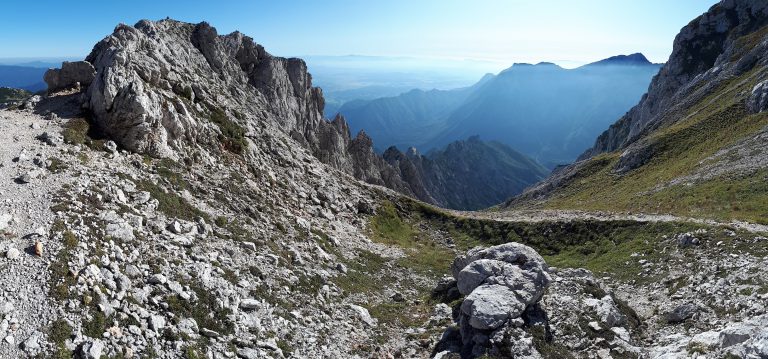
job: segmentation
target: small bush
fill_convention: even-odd
[[[221,133],[219,139],[226,150],[236,154],[242,154],[248,146],[245,136],[245,129],[230,119],[226,112],[220,108],[213,106],[209,106],[210,114],[210,120],[217,125]]]
[[[158,199],[158,209],[167,216],[191,221],[198,217],[201,217],[208,220],[210,216],[191,205],[185,200],[179,196],[170,192],[166,192],[156,184],[146,180],[138,182],[137,187],[141,190],[149,192],[153,198]]]
[[[84,145],[95,150],[104,150],[104,140],[95,138],[96,131],[92,127],[90,123],[85,119],[79,118],[68,121],[64,126],[62,133],[63,138],[66,143],[76,145]]]

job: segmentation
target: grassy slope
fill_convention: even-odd
[[[5,87],[0,87],[0,103],[15,101],[19,101],[31,96],[31,93],[25,90]]]
[[[748,93],[759,79],[764,78],[762,68],[753,70],[724,84],[711,95],[692,107],[682,121],[652,133],[648,138],[653,142],[654,156],[650,162],[622,176],[611,173],[620,156],[619,152],[600,155],[590,160],[575,179],[560,189],[546,202],[542,204],[544,208],[669,213],[685,216],[729,220],[737,219],[760,223],[768,223],[768,185],[765,181],[766,170],[744,177],[734,177],[722,176],[693,186],[679,185],[656,191],[657,186],[693,172],[701,161],[723,148],[727,147],[756,132],[768,124],[768,113],[748,114],[743,104],[743,94]]]

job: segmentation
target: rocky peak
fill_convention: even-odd
[[[684,27],[674,40],[673,51],[669,59],[654,78],[646,94],[639,103],[600,136],[593,147],[585,152],[579,159],[589,158],[600,153],[613,151],[627,146],[635,141],[650,127],[657,127],[663,123],[676,121],[670,115],[674,103],[688,103],[681,98],[690,95],[693,89],[702,95],[729,76],[743,72],[753,67],[762,54],[759,48],[744,53],[737,40],[748,34],[754,33],[768,23],[768,3],[761,1],[737,0],[723,0]],[[699,89],[695,84],[707,84]]]
[[[274,57],[251,38],[239,32],[223,35],[206,22],[194,24],[167,19],[159,21],[140,20],[135,26],[119,24],[112,34],[99,42],[83,62],[64,65],[62,69],[50,71],[49,91],[57,91],[77,83],[85,87],[84,107],[88,109],[97,128],[123,148],[152,156],[179,159],[210,160],[212,155],[229,152],[246,157],[256,129],[269,128],[288,134],[323,162],[363,180],[412,194],[409,188],[384,161],[373,152],[371,139],[362,133],[352,140],[346,120],[339,115],[330,122],[322,116],[324,101],[321,89],[312,86],[312,78],[303,59]],[[90,81],[81,79],[91,68]]]
[[[654,65],[641,53],[636,53],[628,55],[620,55],[614,56],[595,62],[589,64],[584,66],[618,65],[632,65],[636,66],[649,65]]]

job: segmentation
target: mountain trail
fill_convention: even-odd
[[[768,233],[768,225],[739,221],[721,221],[710,219],[677,216],[670,214],[621,213],[601,212],[593,212],[573,210],[516,210],[494,211],[452,211],[448,212],[459,217],[509,222],[528,222],[532,223],[549,221],[558,222],[564,222],[580,220],[615,221],[660,222],[684,222],[714,226],[727,226],[755,233]]]

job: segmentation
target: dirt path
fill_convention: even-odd
[[[768,225],[764,225],[739,221],[727,222],[723,222],[707,219],[681,217],[667,214],[623,214],[603,212],[590,212],[571,210],[523,210],[501,211],[456,211],[450,210],[451,214],[461,217],[499,221],[522,222],[565,221],[582,220],[586,219],[602,221],[608,221],[625,220],[643,222],[685,222],[710,225],[716,226],[721,225],[729,226],[755,233],[768,233]]]
[[[49,243],[48,234],[55,216],[50,209],[53,196],[62,185],[61,175],[51,173],[47,168],[48,160],[61,156],[62,146],[52,146],[36,138],[45,132],[59,134],[61,126],[55,121],[49,121],[31,113],[1,110],[0,115],[0,223],[0,296],[0,358],[23,357],[38,350],[34,348],[43,344],[42,332],[46,330],[56,313],[55,308],[48,296],[48,266],[59,244]],[[43,245],[43,256],[35,255],[33,247],[38,240]],[[25,175],[29,176],[24,181],[19,179]]]

